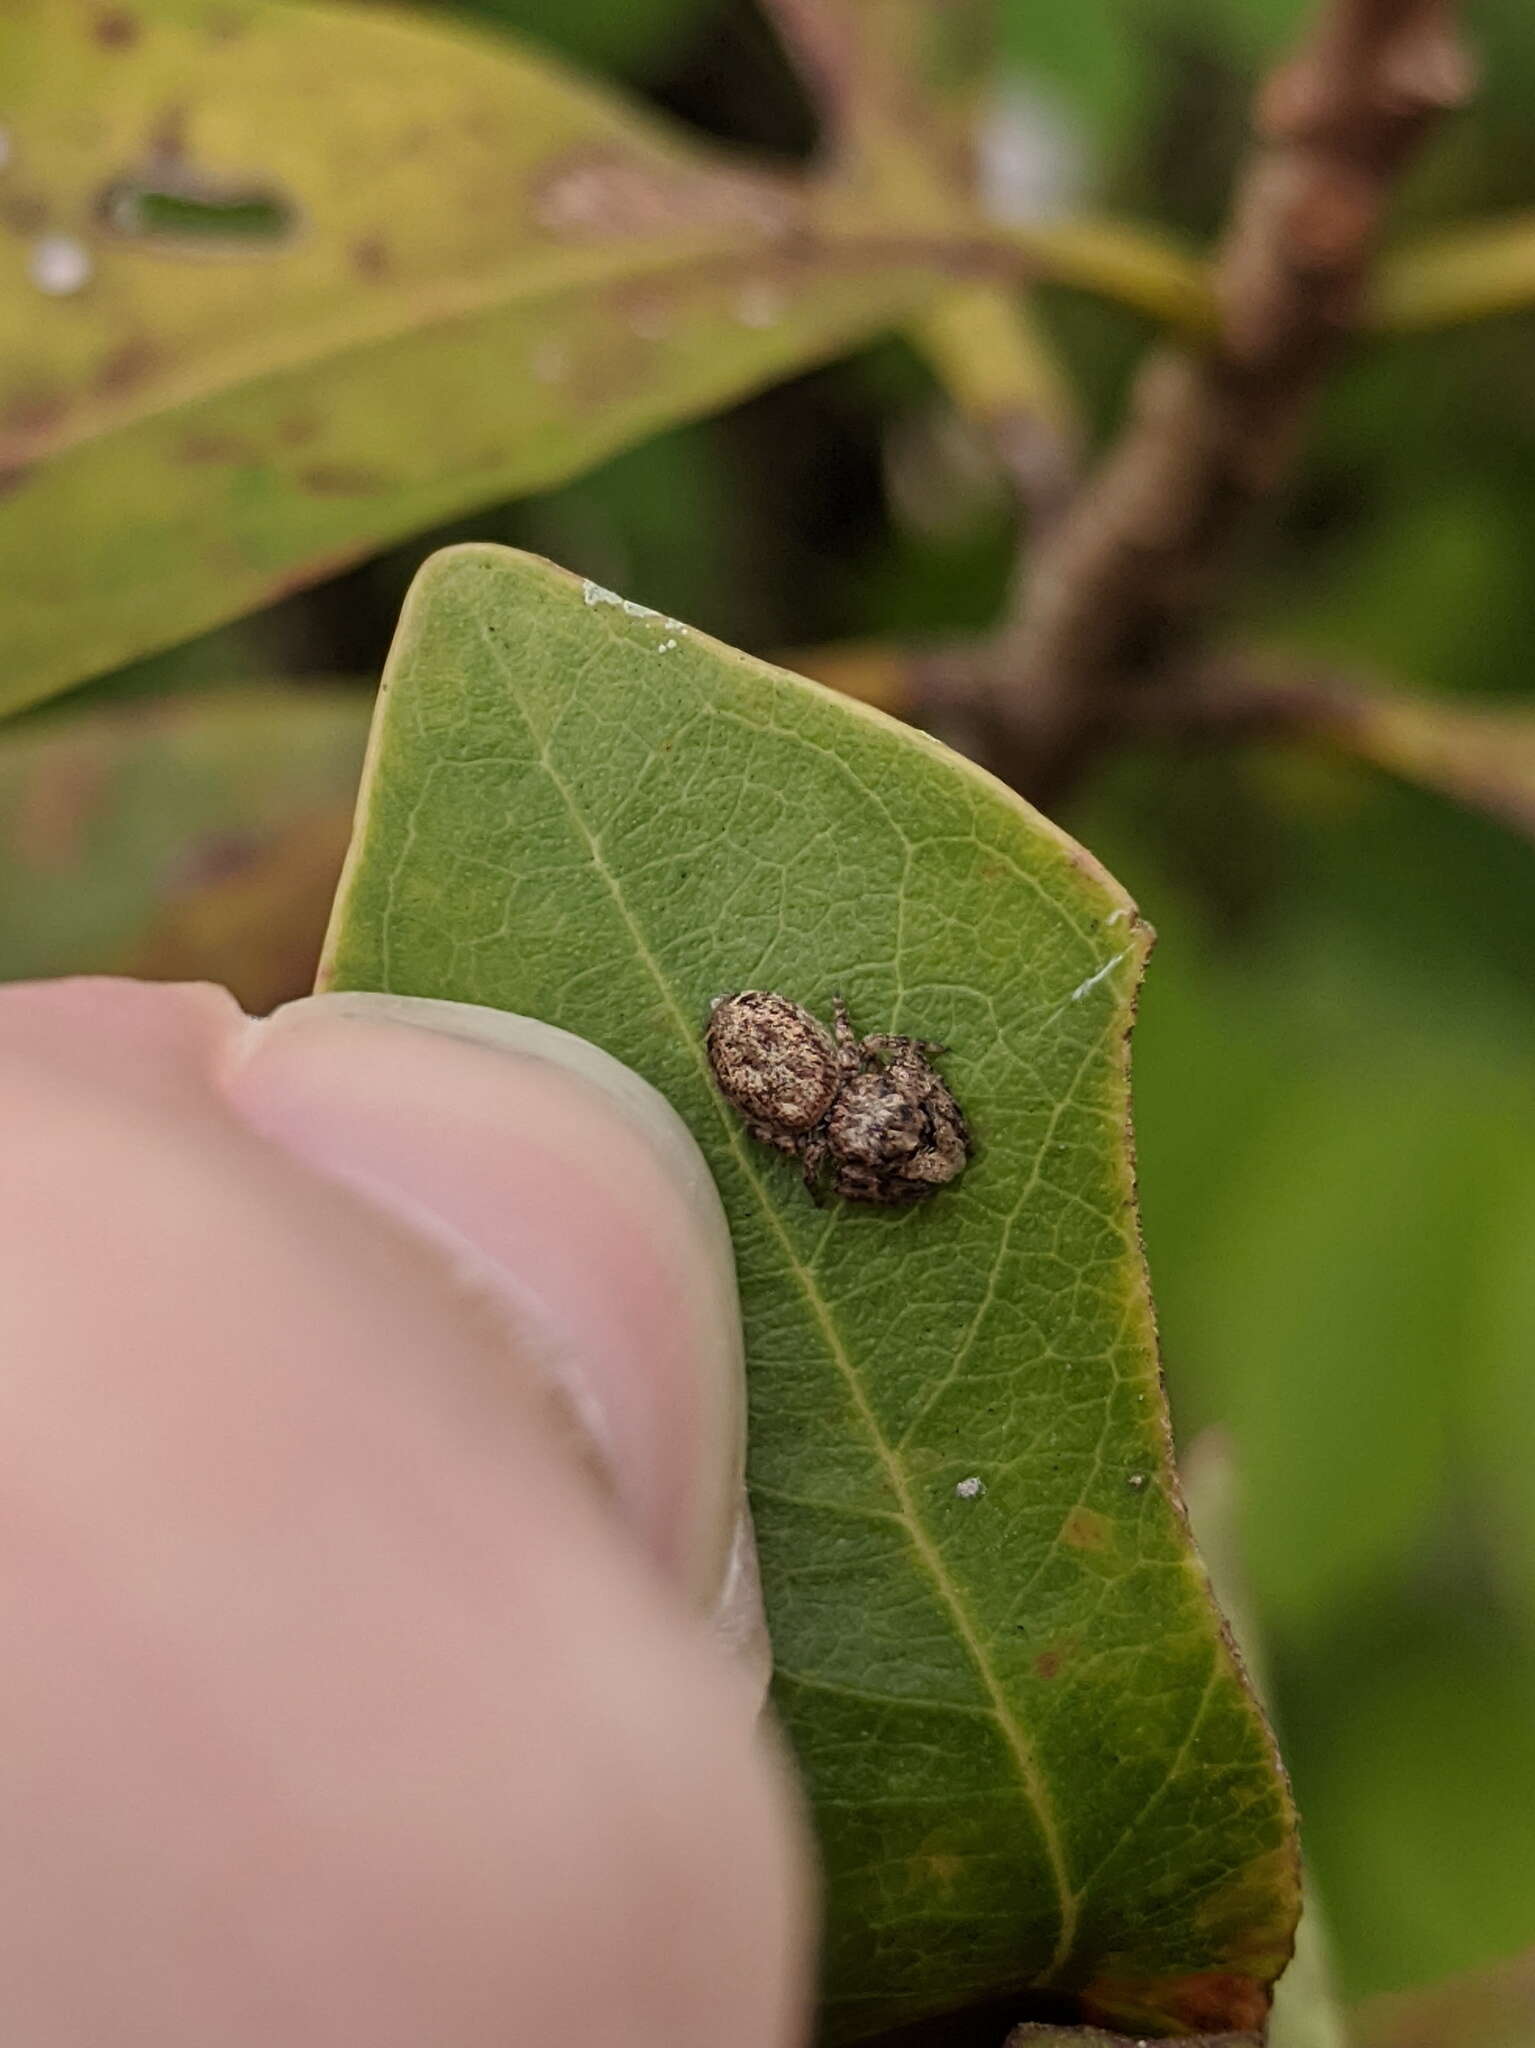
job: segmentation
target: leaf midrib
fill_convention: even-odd
[[[381,305],[371,317],[359,318],[356,303],[327,320],[294,321],[288,346],[274,346],[272,336],[226,351],[217,369],[200,375],[194,369],[164,382],[150,405],[128,393],[115,411],[107,405],[62,424],[32,458],[56,454],[147,423],[176,410],[305,371],[325,369],[355,356],[433,335],[458,324],[514,312],[522,306],[636,280],[686,283],[690,272],[718,267],[727,271],[782,258],[779,244],[766,241],[748,252],[737,244],[700,238],[683,249],[658,250],[655,244],[639,240],[617,250],[612,244],[510,252],[503,261],[470,280],[442,279],[416,286],[398,306]],[[195,366],[201,351],[184,358]]]
[[[783,1255],[785,1269],[798,1284],[886,1478],[907,1540],[951,1618],[1014,1762],[1023,1793],[1037,1825],[1056,1890],[1060,1930],[1042,1982],[1047,1982],[1072,1954],[1080,1915],[1080,1896],[1071,1884],[1050,1792],[1028,1736],[1014,1714],[968,1609],[919,1513],[901,1461],[883,1431],[814,1276],[798,1259],[794,1245],[752,1166],[741,1132],[719,1101],[698,1036],[671,983],[656,958],[572,792],[554,765],[517,691],[517,679],[504,650],[477,621],[482,644],[511,685],[509,694],[538,752],[538,765],[558,794],[601,879],[696,1068],[724,1136]]]

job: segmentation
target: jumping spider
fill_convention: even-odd
[[[841,997],[834,1002],[835,1034],[806,1008],[774,992],[748,991],[716,1000],[706,1032],[707,1053],[720,1091],[741,1114],[752,1137],[802,1158],[806,1188],[818,1202],[823,1168],[833,1193],[852,1200],[891,1205],[925,1199],[964,1170],[972,1148],[961,1107],[928,1059],[946,1049],[924,1040],[885,1034],[858,1038]]]

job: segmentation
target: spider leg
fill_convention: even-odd
[[[833,998],[835,1036],[839,1059],[844,1075],[849,1077],[859,1071],[863,1048],[852,1025],[845,1000],[840,994]]]
[[[941,1055],[949,1049],[946,1045],[931,1041],[892,1034],[874,1034],[861,1041],[861,1050],[870,1056],[899,1057],[902,1053],[913,1052],[923,1055]]]
[[[773,1126],[748,1120],[745,1125],[748,1135],[756,1140],[788,1153],[798,1153],[801,1148],[800,1139],[794,1134],[785,1132]]]

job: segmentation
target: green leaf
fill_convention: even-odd
[[[0,981],[74,973],[132,973],[154,978],[217,979],[255,1011],[302,993],[311,979],[341,858],[366,732],[366,699],[355,691],[264,687],[38,719],[0,737]]]
[[[329,983],[462,999],[533,1013],[592,1038],[660,1086],[691,1124],[715,1171],[734,1229],[751,1366],[753,1500],[778,1663],[777,1700],[814,1800],[827,1881],[826,1993],[829,2034],[845,2040],[995,1996],[1048,1987],[1108,2022],[1159,2032],[1256,2026],[1294,1930],[1296,1872],[1291,1816],[1266,1729],[1223,1638],[1177,1499],[1132,1197],[1125,1039],[1148,936],[1125,895],[1083,851],[999,784],[922,737],[523,554],[471,546],[434,557],[408,600],[375,727],[365,801],[330,939]],[[712,997],[747,985],[777,989],[825,1014],[841,991],[860,1027],[941,1038],[948,1077],[979,1134],[978,1155],[957,1185],[910,1211],[811,1206],[792,1163],[755,1145],[712,1087],[701,1043]]]
[[[874,242],[861,200],[748,170],[504,41],[369,10],[237,0],[15,0],[0,22],[9,161],[0,233],[15,278],[47,277],[61,238],[75,265],[72,291],[20,284],[0,297],[0,579],[8,592],[0,634],[0,709],[10,708],[259,606],[381,545],[474,505],[549,485],[668,423],[699,414],[878,329],[932,289],[931,269],[890,224]]]

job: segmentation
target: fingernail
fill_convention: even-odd
[[[772,1675],[772,1650],[763,1607],[755,1532],[743,1484],[726,1570],[710,1619],[714,1634],[765,1700]]]
[[[244,1120],[315,1168],[342,1179],[457,1255],[494,1294],[518,1336],[517,1354],[546,1360],[596,1444],[621,1511],[666,1573],[741,1652],[761,1657],[763,1635],[743,1486],[745,1395],[740,1317],[729,1231],[708,1166],[686,1126],[656,1089],[593,1044],[537,1020],[471,1005],[385,994],[335,993],[306,998],[251,1024],[223,1080],[227,1096]]]

